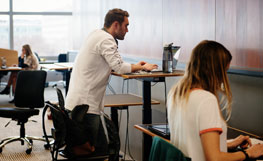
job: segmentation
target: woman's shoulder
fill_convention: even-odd
[[[200,111],[195,113],[198,115],[199,115],[201,110],[202,111],[204,111],[200,113],[214,113],[210,111],[218,111],[218,101],[215,95],[208,91],[204,90],[194,90],[196,91],[192,91],[189,98],[188,107],[193,110],[198,111]]]
[[[216,96],[212,93],[206,90],[202,89],[195,89],[190,93],[190,97],[192,97],[199,100],[210,99],[216,99]]]
[[[29,55],[24,58],[28,59],[32,59],[34,57],[31,55]]]

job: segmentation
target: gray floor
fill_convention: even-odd
[[[26,146],[21,146],[20,142],[15,142],[7,145],[3,148],[3,152],[0,155],[0,160],[3,161],[17,161],[15,160],[24,161],[49,161],[51,160],[51,156],[49,151],[44,149],[44,144],[43,142],[35,141],[34,144],[32,153],[29,155],[25,154]],[[0,140],[6,137],[11,136],[19,135],[19,128],[15,121],[12,121],[6,128],[5,126],[10,120],[11,119],[4,118],[0,118]],[[36,123],[32,122],[28,122],[26,125],[26,133],[27,135],[36,136],[41,136],[42,134],[41,115],[39,115],[31,118],[29,119],[35,120],[38,122]],[[44,96],[46,101],[57,102],[57,97],[56,90],[52,87],[51,86],[55,84],[51,82],[49,87],[45,88],[45,92]],[[10,95],[0,95],[0,108],[3,107],[14,107],[14,105],[7,102],[14,98]],[[47,131],[49,132],[51,127],[52,127],[52,121],[46,119],[45,122],[47,127]],[[58,84],[58,89],[59,87],[62,91],[64,95],[65,92],[65,88],[64,88],[62,83],[60,81]],[[131,159],[127,154],[125,158],[126,161],[132,160]],[[2,91],[4,87],[3,83],[0,88],[0,91]],[[123,155],[123,152],[119,153]],[[40,110],[40,114],[43,112],[41,111]]]
[[[20,142],[15,142],[8,144],[3,148],[3,152],[0,155],[0,160],[3,161],[18,161],[16,160],[23,161],[50,161],[51,159],[51,155],[49,151],[50,150],[45,150],[44,146],[44,142],[36,141],[34,141],[33,149],[31,154],[27,155],[25,151],[28,148],[24,145],[21,145]],[[16,122],[17,121],[11,121],[9,125],[6,128],[5,125],[12,119],[4,118],[0,118],[0,140],[7,137],[14,136],[18,136],[19,134],[19,127]],[[26,134],[30,136],[41,136],[43,135],[41,122],[42,124],[42,110],[41,110],[39,115],[31,117],[30,120],[34,120],[37,121],[36,123],[31,121],[27,122],[25,126],[26,130]],[[47,87],[49,88],[45,88],[45,100],[50,100],[48,101],[56,102],[57,101],[56,92],[52,87]],[[15,107],[13,106],[15,105],[7,103],[12,99],[12,96],[6,95],[0,95],[0,108],[5,107]],[[46,119],[45,122],[47,131],[50,135],[50,129],[52,126],[52,121]],[[0,90],[2,90],[4,86],[1,86]],[[64,89],[61,90],[64,91]]]

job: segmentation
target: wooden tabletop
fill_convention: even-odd
[[[73,63],[71,62],[67,62],[65,63],[58,63],[44,64],[40,64],[40,66],[42,69],[53,70],[71,70],[73,67]]]
[[[258,136],[254,134],[244,131],[240,130],[241,129],[234,128],[230,126],[227,126],[228,130],[227,139],[231,139],[235,138],[240,135],[247,135],[252,138],[258,139],[259,140],[263,140],[263,136]],[[145,124],[141,125],[134,125],[135,128],[153,137],[156,136],[158,136],[164,139],[165,140],[169,141],[169,140],[162,137],[149,130],[148,127],[150,125],[154,125],[152,124]],[[160,124],[155,124],[158,125]]]
[[[104,107],[113,107],[130,106],[136,106],[143,105],[143,102],[142,97],[136,95],[130,94],[117,94],[113,95],[106,95],[105,98]],[[156,104],[160,104],[160,102],[153,99],[151,104],[156,105]]]
[[[5,69],[0,68],[0,71],[19,71],[24,70],[20,67],[8,67]]]
[[[72,69],[74,64],[73,62],[67,62],[63,63],[53,63],[56,65],[68,68],[68,69]]]
[[[40,64],[41,69],[54,70],[66,70],[69,68],[61,66],[54,64]]]
[[[113,75],[125,78],[126,79],[144,78],[161,77],[167,77],[182,76],[184,75],[184,71],[182,70],[176,70],[174,71],[172,72],[174,73],[166,73],[158,71],[146,72],[141,73],[137,73],[121,74],[117,74],[116,72],[112,72],[112,76]]]
[[[182,76],[184,75],[184,71],[182,70],[176,70],[172,73],[166,73],[158,71],[147,72],[137,73],[121,74],[117,74],[116,72],[112,72],[112,75],[118,76],[122,77],[126,79],[144,78],[161,77],[167,77]],[[74,63],[70,62],[66,62],[64,63],[45,64],[40,64],[41,68],[51,70],[69,70],[73,68]]]
[[[247,135],[253,138],[260,139],[258,140],[263,140],[263,136],[259,136],[245,131],[244,130],[240,130],[240,129],[229,126],[228,125],[228,129],[227,136],[228,134],[228,139],[238,137],[236,136],[243,135]]]

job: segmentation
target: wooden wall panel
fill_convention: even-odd
[[[18,65],[18,52],[15,50],[4,49],[0,48],[0,68],[2,65],[2,61],[1,57],[4,57],[6,60],[6,65],[7,67],[11,67],[15,65],[19,66]]]
[[[261,0],[251,0],[253,1],[245,0],[216,0],[216,40],[220,42],[226,46],[231,52],[233,56],[233,60],[231,63],[231,67],[237,67],[242,69],[263,70],[263,47],[262,43],[263,37],[263,1]]]
[[[233,56],[232,67],[247,68],[254,70],[263,70],[263,9],[263,0],[173,0],[135,0],[131,1],[127,0],[100,0],[99,2],[86,4],[93,9],[85,14],[91,13],[91,11],[96,10],[95,14],[90,14],[87,18],[87,22],[82,22],[87,25],[82,25],[82,30],[89,31],[85,28],[99,28],[103,26],[104,17],[108,10],[114,8],[122,8],[130,13],[129,22],[130,20],[129,30],[124,41],[119,41],[119,50],[122,54],[131,56],[137,59],[141,59],[145,58],[162,60],[163,45],[171,42],[182,47],[181,55],[178,61],[188,63],[192,49],[201,41],[205,39],[215,40],[226,46],[231,52]]]
[[[178,61],[184,62],[188,62],[191,54],[192,49],[202,40],[206,39],[215,40],[215,0],[172,0],[163,0],[163,42],[168,43],[172,42],[176,45],[182,46],[181,55]]]

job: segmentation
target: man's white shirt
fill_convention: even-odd
[[[107,83],[112,70],[120,74],[125,73],[131,73],[131,64],[124,62],[121,57],[117,50],[118,47],[115,40],[112,35],[103,30],[94,30],[88,37],[85,41],[80,51],[75,60],[71,76],[68,93],[66,97],[66,109],[72,110],[75,106],[79,105],[86,104],[90,106],[88,112],[94,114],[100,114],[100,112],[104,110],[104,99]]]

